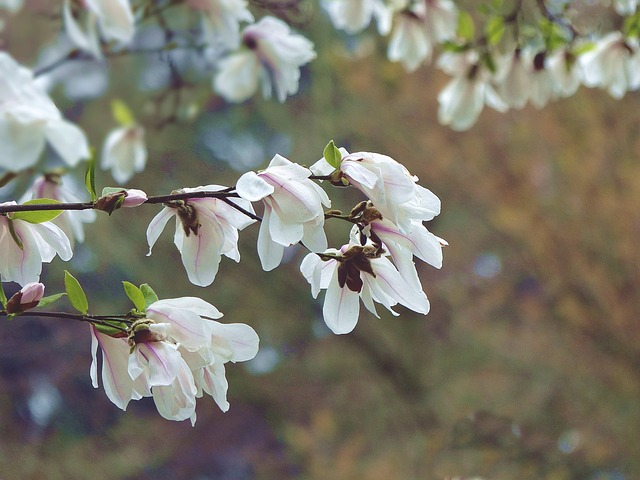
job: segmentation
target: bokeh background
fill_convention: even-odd
[[[397,319],[384,311],[379,320],[363,312],[353,334],[332,336],[321,320],[321,300],[314,301],[298,267],[305,251],[292,247],[286,264],[269,274],[261,271],[255,251],[256,225],[241,233],[241,264],[224,259],[214,285],[203,289],[189,285],[169,228],[148,258],[145,229],[159,208],[150,206],[99,216],[69,264],[56,259],[43,274],[48,295],[63,290],[62,271],[69,268],[86,288],[92,313],[123,313],[130,307],[119,282],[150,283],[161,298],[198,295],[225,312],[224,321],[250,323],[261,336],[261,350],[255,361],[228,367],[230,411],[223,415],[210,398],[199,399],[197,425],[162,420],[150,399],[132,402],[125,414],[89,382],[90,342],[88,327],[68,320],[21,318],[0,323],[0,479],[39,479],[441,479],[460,476],[500,480],[631,480],[640,478],[640,247],[640,96],[633,92],[616,102],[604,92],[584,89],[539,111],[529,107],[504,114],[486,110],[472,130],[459,134],[437,124],[437,94],[448,79],[430,66],[410,75],[385,60],[385,43],[368,34],[355,39],[336,34],[319,12],[305,17],[304,32],[315,42],[319,57],[303,73],[300,92],[284,104],[256,98],[240,106],[225,105],[209,88],[206,65],[181,71],[188,83],[178,94],[167,87],[169,57],[160,55],[113,58],[107,76],[101,66],[84,61],[57,71],[53,95],[66,116],[82,125],[97,150],[114,123],[108,107],[113,97],[124,99],[147,126],[148,168],[126,185],[159,195],[180,187],[215,183],[230,185],[246,170],[264,167],[276,151],[301,164],[315,163],[330,138],[351,151],[365,150],[387,154],[402,162],[442,199],[442,213],[428,227],[449,242],[441,271],[419,264],[419,271],[432,306],[426,318],[401,308]],[[56,6],[38,1],[26,3],[32,10],[7,18],[1,45],[25,65],[44,64],[42,45],[55,40],[61,28]],[[335,208],[348,209],[362,198],[355,191],[331,192]],[[349,227],[339,223],[327,224],[331,245],[344,244]],[[2,190],[3,198],[16,198],[28,186],[27,177]],[[115,185],[109,172],[98,173],[98,186]],[[174,63],[188,62],[189,52],[171,58]],[[141,41],[156,35],[150,28]]]

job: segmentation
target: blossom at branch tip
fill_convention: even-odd
[[[64,203],[79,203],[84,201],[75,192],[79,189],[72,188],[73,184],[72,178],[65,184],[59,175],[49,174],[40,177],[36,179],[28,192],[21,198],[20,203],[33,199],[44,198],[55,200]],[[84,230],[84,224],[94,222],[96,218],[96,212],[92,210],[76,210],[78,211],[65,210],[51,222],[61,228],[69,239],[71,247],[73,249],[75,241],[82,243],[85,237]]]
[[[254,21],[254,17],[248,9],[246,0],[187,0],[187,5],[194,9],[202,12],[202,18],[205,34],[209,42],[214,43],[220,42],[227,48],[234,49],[238,47],[240,43],[240,22],[245,22],[250,23]]]
[[[226,396],[228,385],[225,376],[224,363],[251,360],[258,351],[259,337],[250,326],[243,324],[223,324],[214,320],[223,316],[215,306],[193,296],[155,301],[147,309],[146,318],[134,323],[128,336],[113,337],[100,332],[97,327],[91,325],[92,345],[92,361],[90,373],[94,387],[98,387],[97,350],[100,345],[102,352],[102,382],[108,397],[115,405],[126,411],[129,401],[152,396],[159,413],[165,418],[178,421],[190,419],[193,425],[196,420],[196,398],[202,397],[204,393],[210,394],[223,411],[227,411],[229,406]]]
[[[75,125],[63,119],[58,109],[48,96],[35,82],[31,71],[21,66],[6,53],[0,51],[0,167],[9,171],[16,172],[26,169],[37,163],[47,141],[67,164],[74,167],[81,159],[90,157],[88,143],[84,133]]]
[[[215,280],[222,254],[238,262],[241,258],[237,247],[238,231],[256,221],[220,198],[191,198],[184,201],[179,201],[168,204],[151,222],[147,230],[147,238],[149,246],[149,255],[158,238],[171,217],[176,216],[176,231],[174,237],[174,243],[180,252],[183,264],[192,283],[199,286],[208,286]],[[207,191],[215,192],[227,188],[219,185],[210,185],[194,188],[183,188],[175,193],[193,193]],[[240,198],[229,198],[226,200],[253,215],[254,212],[250,202]]]
[[[7,301],[6,308],[6,312],[10,314],[20,313],[35,307],[38,305],[44,294],[45,287],[42,283],[36,282],[30,282],[25,285]]]
[[[270,98],[274,90],[279,102],[284,102],[287,96],[297,93],[300,75],[300,67],[308,63],[316,57],[312,42],[298,34],[292,33],[290,27],[281,20],[267,16],[256,23],[248,26],[242,32],[242,45],[239,50],[222,59],[219,63],[219,69],[213,80],[213,88],[229,102],[241,102],[252,96],[257,90],[260,82],[263,97]]]
[[[324,211],[322,205],[330,207],[330,201],[324,190],[308,178],[311,174],[310,170],[292,162],[279,155],[275,155],[265,170],[258,172],[248,172],[242,175],[236,185],[236,191],[243,198],[250,201],[264,201],[264,213],[258,237],[258,253],[264,270],[269,271],[277,267],[282,260],[284,248],[302,241],[307,248],[315,252],[324,251],[327,247],[327,241],[324,229]]]
[[[447,73],[455,76],[438,95],[438,119],[441,124],[448,125],[455,130],[461,131],[469,129],[477,120],[485,104],[500,112],[508,111],[508,106],[497,94],[491,84],[493,73],[488,68],[478,57],[477,52],[470,51],[462,53],[456,53],[446,52],[439,57],[438,66]]]
[[[101,166],[103,170],[111,169],[112,176],[118,183],[123,184],[132,178],[135,173],[142,172],[146,164],[147,158],[147,151],[144,138],[144,128],[138,125],[133,124],[117,128],[110,132],[106,138],[102,151]]]
[[[63,17],[66,34],[77,47],[90,53],[97,58],[102,58],[102,53],[100,43],[100,35],[106,41],[113,41],[126,44],[132,40],[135,32],[135,26],[133,12],[129,0],[84,0],[72,6],[71,0],[65,0],[63,6]],[[84,17],[82,21],[79,17]]]
[[[399,315],[391,308],[399,303],[418,313],[427,314],[429,310],[429,301],[422,290],[418,290],[402,276],[390,261],[380,252],[368,244],[363,246],[353,244],[345,245],[339,250],[329,249],[323,253],[324,259],[318,254],[310,253],[303,260],[300,270],[311,286],[314,299],[321,289],[326,289],[323,310],[323,316],[326,324],[335,334],[346,334],[354,329],[358,321],[360,300],[370,312],[378,316],[373,302],[381,303],[395,316]],[[337,258],[326,258],[330,256]]]
[[[390,32],[392,12],[385,2],[380,0],[323,0],[322,5],[329,15],[332,23],[336,29],[345,31],[350,34],[355,34],[360,32],[367,28],[373,18],[376,19],[378,32],[382,35],[386,35]]]
[[[42,268],[42,262],[50,263],[57,254],[62,260],[67,261],[72,257],[72,249],[68,238],[62,230],[50,221],[35,224],[19,219],[12,219],[4,215],[0,215],[0,265],[1,281],[13,281],[22,285],[38,281]],[[16,205],[15,201],[0,203],[0,206],[11,205]]]
[[[408,225],[410,220],[428,221],[440,213],[440,200],[429,190],[417,184],[418,178],[410,173],[404,166],[389,156],[368,152],[357,152],[349,154],[346,150],[341,148],[342,159],[338,169],[341,175],[352,185],[366,195],[375,206],[383,217],[402,227]],[[335,169],[323,158],[310,167],[316,175],[329,175]]]

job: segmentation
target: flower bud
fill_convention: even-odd
[[[42,298],[43,298],[45,286],[41,283],[31,282],[33,283],[28,283],[18,292],[9,299],[6,305],[6,311],[10,314],[17,314],[36,307]]]
[[[95,201],[94,206],[95,209],[103,211],[110,215],[114,211],[121,207],[125,199],[126,195],[126,191],[123,189],[122,191],[110,193],[102,196]]]
[[[125,193],[125,198],[120,207],[136,207],[146,202],[148,198],[146,193],[144,191],[136,189],[127,189]]]

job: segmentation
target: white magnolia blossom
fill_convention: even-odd
[[[498,111],[503,112],[509,108],[495,91],[491,84],[492,76],[491,72],[479,62],[476,52],[470,51],[462,54],[447,52],[441,55],[438,61],[438,66],[447,73],[455,76],[440,93],[438,97],[439,108],[438,113],[438,119],[441,124],[448,125],[455,130],[461,131],[469,129],[477,120],[485,104]]]
[[[149,246],[149,253],[171,217],[176,216],[176,228],[174,243],[180,252],[183,264],[192,283],[199,286],[207,286],[214,282],[222,255],[239,262],[241,257],[237,247],[238,231],[256,221],[219,198],[191,198],[183,202],[164,208],[151,222],[147,230],[147,239]],[[219,185],[209,185],[193,188],[182,188],[178,193],[213,192],[227,189]],[[230,198],[227,200],[253,215],[254,213],[251,203],[241,198]]]
[[[346,334],[354,329],[358,321],[360,300],[370,312],[378,316],[373,302],[380,303],[395,315],[399,315],[391,309],[399,303],[410,309],[426,315],[429,310],[429,302],[424,292],[415,288],[411,281],[406,280],[385,256],[368,257],[362,246],[350,244],[343,246],[340,250],[328,249],[324,254],[341,258],[341,260],[332,259],[324,260],[317,254],[311,253],[303,259],[300,270],[311,286],[313,296],[315,299],[321,289],[326,289],[323,310],[324,321],[335,334]]]
[[[66,34],[77,47],[92,54],[97,58],[101,58],[100,36],[107,41],[115,41],[121,43],[127,43],[132,40],[135,32],[134,16],[129,0],[84,0],[78,5],[83,11],[74,11],[70,0],[65,0],[63,7],[63,15]],[[74,13],[83,14],[84,22],[77,19]]]
[[[582,80],[583,84],[589,87],[597,87],[607,89],[611,96],[618,99],[622,98],[626,92],[640,88],[640,50],[637,45],[633,45],[622,36],[621,32],[617,31],[608,34],[596,42],[595,48],[580,55],[579,60],[582,70],[583,76]]]
[[[254,21],[254,17],[248,9],[246,0],[187,0],[187,5],[194,9],[202,12],[203,25],[205,33],[211,43],[219,42],[228,48],[233,49],[237,48],[240,43],[240,22],[245,22],[250,23]]]
[[[63,188],[64,182],[59,176],[53,175],[46,175],[40,177],[35,180],[31,188],[21,199],[20,204],[32,199],[43,198],[52,199],[64,203],[80,203],[85,201],[76,194],[76,189],[68,187],[74,183],[71,181]],[[72,249],[75,241],[82,243],[85,237],[84,230],[84,223],[91,223],[95,221],[97,215],[94,210],[81,210],[75,211],[69,210],[65,210],[51,222],[61,228],[70,241]]]
[[[429,221],[440,213],[440,200],[429,190],[417,184],[418,178],[410,173],[404,166],[392,158],[382,154],[367,152],[357,152],[349,154],[345,149],[341,148],[342,159],[338,169],[343,177],[347,179],[349,183],[366,195],[383,217],[388,219],[402,228],[409,226],[412,220]],[[310,168],[316,175],[329,175],[334,169],[323,157]]]
[[[411,72],[415,70],[424,62],[430,61],[433,49],[433,45],[423,17],[425,8],[424,2],[419,2],[410,10],[401,12],[395,17],[393,33],[389,42],[387,53],[388,58],[392,61],[401,62],[407,71]],[[413,11],[418,9],[421,11]]]
[[[524,52],[519,47],[512,53],[508,53],[500,66],[500,69],[495,78],[496,90],[500,97],[510,108],[521,109],[526,105],[529,99],[530,91],[530,77],[532,69],[531,60],[530,56],[522,53]]]
[[[316,57],[312,42],[300,35],[293,33],[288,25],[281,20],[271,17],[264,17],[254,24],[247,26],[242,33],[242,48],[219,61],[219,69],[213,81],[213,88],[227,100],[233,102],[241,102],[252,96],[258,89],[260,83],[264,98],[270,98],[274,90],[279,102],[284,102],[287,96],[295,94],[298,89],[300,74],[300,67],[306,64]]]
[[[82,131],[75,125],[65,120],[57,108],[48,96],[35,82],[31,71],[21,66],[6,53],[0,51],[0,168],[15,172],[23,170],[36,164],[47,141],[67,164],[74,167],[81,159],[90,157],[87,139]]]
[[[21,285],[25,285],[32,282],[38,282],[43,262],[50,263],[57,254],[64,262],[72,258],[72,251],[69,240],[65,234],[60,228],[49,221],[35,224],[19,219],[11,219],[7,216],[0,214],[0,272],[2,281],[13,281]],[[0,206],[11,205],[16,205],[16,201],[1,203]]]
[[[381,35],[386,35],[390,32],[391,25],[392,11],[386,6],[384,1],[380,0],[323,0],[322,4],[328,13],[333,24],[336,29],[345,31],[350,34],[355,34],[360,32],[367,28],[371,22],[372,18],[375,18],[378,30]]]
[[[95,326],[91,326],[93,359],[90,371],[93,387],[98,387],[97,350],[100,345],[102,352],[102,384],[109,399],[118,407],[126,411],[129,401],[152,396],[159,413],[165,418],[178,421],[190,419],[193,425],[196,420],[196,398],[202,397],[204,393],[211,395],[222,410],[226,412],[230,406],[226,398],[228,384],[225,377],[224,363],[251,360],[258,352],[259,337],[250,326],[243,324],[223,324],[215,321],[223,315],[211,304],[195,297],[183,297],[154,302],[146,309],[146,316],[128,337],[113,337],[100,332]]]
[[[258,238],[258,253],[264,270],[269,271],[275,268],[281,263],[285,247],[301,242],[309,249],[316,252],[324,251],[327,247],[327,241],[324,229],[324,211],[321,205],[330,206],[330,200],[322,188],[308,178],[311,174],[310,170],[292,162],[277,154],[265,170],[258,172],[248,172],[241,176],[236,185],[236,190],[241,197],[252,202],[262,200],[265,207]]]
[[[143,171],[147,160],[147,151],[145,143],[143,127],[134,124],[116,128],[106,137],[102,152],[101,165],[103,170],[111,169],[112,175],[116,182],[123,184],[132,178],[137,173]]]
[[[569,97],[576,93],[580,85],[581,74],[579,68],[576,56],[566,49],[559,49],[547,55],[545,59],[545,66],[555,95],[562,97]]]

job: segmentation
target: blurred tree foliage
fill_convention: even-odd
[[[640,478],[640,330],[636,324],[640,315],[640,163],[639,94],[629,94],[619,103],[600,91],[583,90],[538,112],[531,108],[506,114],[485,111],[473,130],[458,134],[436,124],[436,95],[447,79],[429,68],[411,75],[384,60],[383,45],[365,35],[347,51],[343,38],[328,38],[325,19],[318,15],[307,26],[320,54],[305,75],[301,93],[284,105],[258,100],[236,107],[227,107],[206,90],[184,91],[182,102],[209,100],[199,120],[147,131],[151,165],[129,185],[157,195],[178,187],[211,183],[232,184],[239,175],[206,146],[214,125],[228,125],[234,133],[251,132],[263,143],[276,134],[288,139],[292,149],[279,152],[307,166],[317,159],[329,138],[353,151],[366,150],[388,154],[403,163],[443,200],[443,212],[428,228],[449,242],[442,271],[425,268],[420,272],[433,309],[426,318],[403,310],[400,319],[386,314],[379,320],[363,313],[353,335],[330,336],[297,268],[304,252],[296,248],[289,263],[266,275],[255,256],[256,227],[242,233],[240,265],[224,259],[214,286],[202,290],[189,284],[168,232],[164,234],[151,257],[147,259],[144,232],[156,210],[147,207],[100,217],[70,265],[54,262],[45,278],[49,294],[62,290],[61,269],[70,267],[86,286],[94,310],[103,313],[129,309],[119,281],[149,282],[161,297],[198,295],[220,307],[226,321],[251,323],[261,336],[262,363],[228,368],[231,410],[223,415],[211,401],[199,401],[196,427],[162,420],[148,401],[133,402],[124,414],[89,384],[89,327],[46,319],[18,319],[0,325],[0,478],[77,478],[160,479],[425,479],[475,475],[488,479],[611,480]],[[144,114],[150,108],[134,88],[138,58],[112,59],[111,87],[105,99],[64,105],[98,146],[113,122],[106,115],[109,97],[120,96]],[[5,32],[5,47],[26,63],[36,57],[35,43],[25,41],[38,29],[44,40],[58,29],[59,21],[36,16],[31,30],[18,27],[29,19],[18,16]],[[331,224],[329,235],[336,247],[346,238],[347,227]],[[360,197],[349,191],[338,194],[346,210]],[[97,181],[103,186],[114,182],[103,171]],[[258,161],[264,166],[273,152],[266,151]]]

